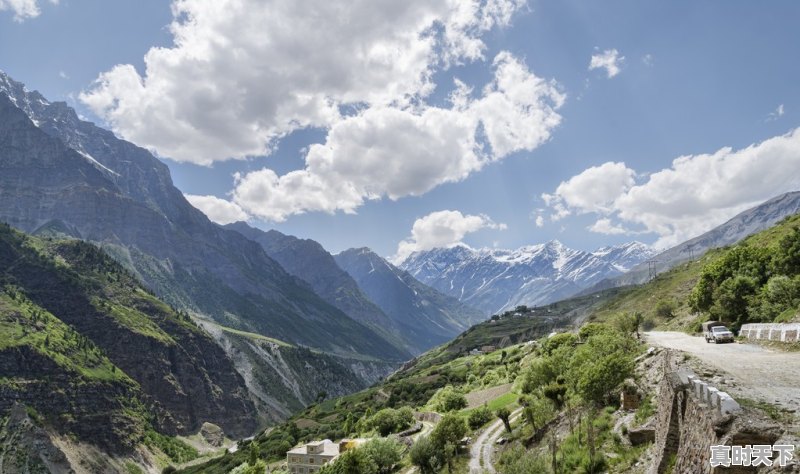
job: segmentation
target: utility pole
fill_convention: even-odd
[[[648,271],[649,275],[648,279],[651,281],[656,278],[657,274],[657,270],[656,265],[657,261],[655,260],[650,260],[646,263],[648,263]]]

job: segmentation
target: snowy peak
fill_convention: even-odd
[[[525,246],[514,250],[485,248],[473,249],[462,245],[416,252],[399,265],[420,281],[489,313],[499,312],[521,304],[534,305],[547,303],[570,296],[605,278],[622,274],[634,265],[652,256],[654,250],[640,242],[633,242],[589,252],[569,248],[556,239],[545,243]]]
[[[630,242],[616,246],[603,247],[591,253],[595,256],[602,259],[611,264],[617,269],[623,273],[628,271],[636,265],[650,259],[658,253],[655,249],[647,245],[637,241]]]

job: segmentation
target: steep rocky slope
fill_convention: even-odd
[[[429,348],[447,341],[474,323],[485,318],[480,312],[423,284],[406,272],[396,267],[370,250],[363,248],[348,250],[334,256],[337,264],[354,278],[363,292],[389,316],[400,329],[407,339],[414,342],[416,348]]]
[[[56,240],[31,237],[0,223],[0,472],[129,472],[138,466],[156,473],[168,463],[189,459],[197,452],[172,436],[195,434],[206,422],[216,424],[230,437],[246,437],[262,426],[246,383],[224,350],[185,313],[177,312],[153,296],[131,274],[92,244],[77,240]]]
[[[386,360],[404,360],[407,356],[369,328],[353,320],[317,296],[308,285],[287,273],[256,244],[238,233],[215,225],[188,203],[173,185],[167,167],[145,150],[115,137],[112,133],[80,120],[72,109],[61,103],[51,103],[0,73],[0,219],[28,232],[57,232],[101,243],[108,252],[123,263],[168,303],[203,313],[224,324],[343,355],[364,354]]]
[[[402,335],[399,327],[377,306],[363,293],[350,275],[339,267],[331,254],[326,251],[318,242],[308,239],[301,239],[272,230],[265,232],[241,222],[224,226],[236,231],[261,245],[269,256],[279,263],[288,273],[301,279],[309,284],[317,295],[352,318],[370,327],[396,346],[398,350],[405,352],[414,345]]]
[[[194,433],[204,421],[214,422],[233,435],[245,435],[256,429],[255,411],[242,378],[237,375],[231,362],[213,340],[184,314],[177,313],[147,292],[115,262],[92,245],[78,241],[54,241],[34,239],[0,225],[0,277],[4,290],[0,310],[4,327],[2,356],[4,380],[46,380],[51,382],[28,384],[11,382],[3,386],[20,397],[5,395],[0,400],[3,410],[19,397],[44,414],[65,417],[65,425],[75,422],[74,430],[90,430],[84,436],[95,444],[112,435],[135,439],[136,427],[111,429],[116,422],[87,422],[81,418],[115,416],[103,410],[103,406],[141,402],[152,416],[152,424],[161,431],[170,434]],[[93,389],[91,384],[81,383],[85,379],[109,385],[108,389]],[[74,388],[68,390],[53,390],[49,383],[65,384]],[[124,441],[109,438],[108,446],[122,446]],[[109,433],[100,435],[91,431],[109,429]]]

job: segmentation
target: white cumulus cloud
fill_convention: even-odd
[[[0,0],[0,11],[11,11],[14,15],[14,21],[19,22],[39,16],[41,11],[37,0]],[[51,0],[51,3],[58,4],[58,0]]]
[[[621,162],[607,162],[597,166],[590,167],[579,174],[560,184],[552,195],[546,193],[541,196],[546,204],[554,210],[553,219],[557,220],[575,212],[581,213],[596,212],[608,212],[612,210],[616,199],[635,184],[635,172]]]
[[[399,243],[396,255],[391,258],[394,263],[400,263],[415,251],[429,250],[434,248],[447,247],[460,243],[466,235],[485,228],[502,230],[506,228],[506,224],[498,224],[492,221],[487,215],[465,215],[455,210],[444,210],[431,213],[416,220],[413,225],[410,237]]]
[[[210,195],[195,195],[185,194],[184,197],[195,207],[204,213],[212,221],[222,225],[240,221],[246,221],[248,218],[247,214],[236,204],[230,201]]]
[[[564,96],[555,84],[537,77],[519,60],[507,52],[502,52],[494,58],[494,79],[482,89],[480,97],[475,98],[467,86],[459,81],[451,98],[452,106],[448,108],[420,105],[413,107],[370,107],[357,114],[343,118],[331,126],[324,143],[311,145],[305,159],[305,168],[279,176],[268,168],[236,176],[233,200],[250,214],[276,221],[284,220],[289,215],[312,211],[353,213],[365,200],[420,195],[443,183],[459,181],[491,162],[499,160],[516,151],[532,150],[547,140],[561,119],[557,109],[563,104]]]
[[[620,73],[622,64],[624,61],[625,57],[620,55],[618,49],[611,49],[592,55],[588,69],[590,70],[599,69],[604,69],[608,78],[612,78]]]
[[[145,69],[141,74],[131,65],[121,64],[100,75],[94,84],[80,96],[82,101],[126,138],[176,160],[206,165],[216,161],[268,154],[279,139],[294,130],[307,127],[329,128],[342,121],[342,106],[410,108],[433,91],[432,74],[451,64],[483,59],[485,47],[481,37],[488,29],[509,24],[513,13],[523,7],[524,0],[362,0],[346,1],[286,0],[173,0],[172,47],[152,47],[144,57]]]
[[[587,229],[593,232],[609,235],[629,234],[630,232],[621,226],[613,223],[611,219],[607,218],[600,218]]]
[[[595,204],[586,196],[576,198],[563,190],[592,192],[591,188],[573,186],[577,177],[598,173],[588,170],[560,185],[548,203],[556,215],[572,212],[594,212],[601,217],[591,230],[615,234],[623,226],[612,224],[611,218],[636,227],[638,232],[654,233],[659,237],[655,245],[662,248],[672,246],[709,230],[743,211],[779,194],[800,189],[800,175],[796,172],[800,167],[800,128],[783,135],[774,137],[738,150],[727,147],[713,153],[682,156],[675,159],[669,167],[651,174],[642,183],[631,186],[626,179],[615,197],[610,193],[600,193]],[[633,171],[628,169],[632,180]]]

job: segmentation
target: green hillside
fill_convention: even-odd
[[[197,454],[169,436],[194,433],[203,421],[217,422],[233,436],[244,436],[256,429],[254,411],[243,382],[218,346],[185,314],[174,311],[140,286],[136,279],[96,247],[84,242],[30,237],[0,223],[0,413],[6,413],[17,404],[26,405],[39,427],[100,448],[107,452],[128,455],[143,444],[163,456],[164,462],[177,462]]]
[[[800,282],[798,278],[800,257],[800,215],[793,215],[770,228],[755,234],[732,246],[711,250],[696,260],[684,263],[659,275],[648,284],[624,288],[618,295],[602,304],[589,319],[596,321],[607,321],[618,313],[642,313],[646,325],[670,329],[698,330],[700,321],[716,319],[728,322],[735,328],[747,322],[786,321],[796,316],[800,307]],[[657,311],[659,306],[672,311]]]

